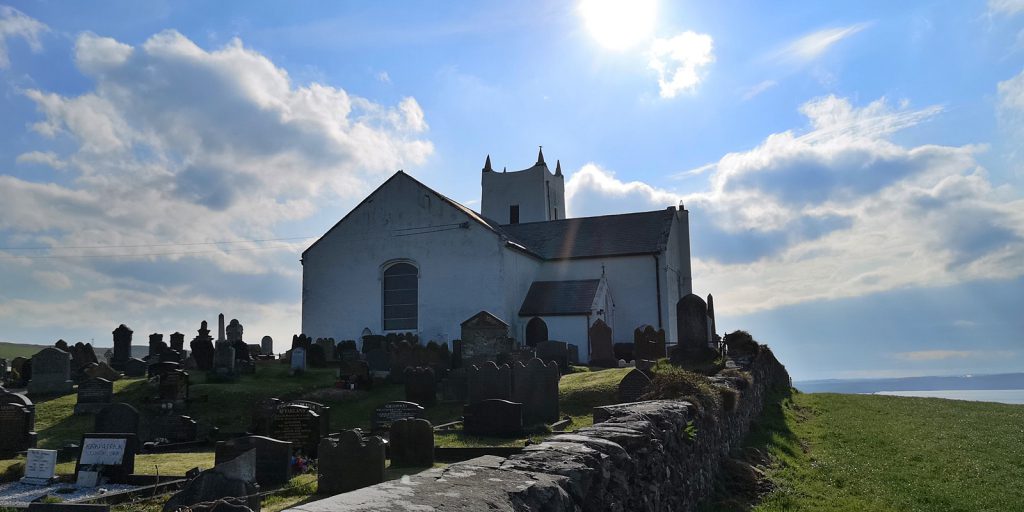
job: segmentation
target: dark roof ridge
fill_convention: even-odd
[[[676,211],[676,206],[670,206],[663,209],[655,210],[651,210],[636,212],[620,213],[581,217],[571,217],[560,219],[527,222],[523,222],[515,224],[503,224],[498,227],[503,227],[519,225],[526,225],[544,223],[552,223],[565,222],[577,220],[594,219],[608,218],[635,215],[662,213],[670,211]]]

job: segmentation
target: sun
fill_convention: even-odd
[[[579,9],[587,28],[595,39],[603,46],[609,49],[619,51],[627,49],[649,38],[653,33],[656,17],[656,0],[580,0]]]

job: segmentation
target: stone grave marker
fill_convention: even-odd
[[[170,348],[163,340],[163,334],[159,333],[153,333],[149,335],[148,356],[148,360],[152,362],[160,360],[163,353]]]
[[[307,367],[318,368],[322,368],[326,367],[327,363],[326,353],[321,345],[311,344],[306,350],[306,361]]]
[[[367,390],[372,388],[373,378],[369,365],[366,361],[359,360],[355,361],[342,361],[338,370],[338,375],[340,380],[351,389],[360,390]]]
[[[296,404],[285,404],[278,408],[271,425],[271,434],[273,438],[291,442],[296,450],[301,450],[303,455],[315,457],[320,438],[327,433],[320,431],[321,423],[320,416],[307,406]]]
[[[171,402],[180,405],[184,405],[187,401],[189,397],[189,374],[181,369],[175,369],[164,373],[159,376],[158,399],[163,402]]]
[[[225,441],[217,442],[215,450],[215,464],[220,465],[255,449],[255,478],[261,487],[275,487],[287,483],[292,475],[291,471],[292,443],[263,436],[246,436]]]
[[[126,376],[131,377],[142,377],[146,375],[148,370],[148,364],[143,360],[136,358],[130,358],[124,365],[124,371]]]
[[[555,361],[558,367],[561,372],[567,372],[569,365],[567,342],[549,340],[538,342],[535,347],[536,357],[546,362],[551,361]]]
[[[465,368],[458,368],[450,370],[441,383],[442,400],[449,402],[465,402],[467,395],[467,377]]]
[[[653,377],[651,373],[652,369],[656,365],[656,361],[652,360],[640,359],[635,360],[635,366],[637,370],[641,371],[648,375],[649,377]]]
[[[121,374],[106,362],[98,362],[96,365],[86,369],[85,372],[90,378],[102,378],[113,382],[122,378]]]
[[[609,368],[617,367],[617,362],[614,356],[612,340],[612,330],[602,319],[598,319],[589,329],[590,347],[591,350],[589,364],[595,366],[599,366]]]
[[[29,449],[35,446],[36,434],[32,429],[32,414],[25,406],[14,403],[0,403],[0,443],[0,457],[11,458],[15,454]]]
[[[373,348],[363,354],[371,372],[390,372],[391,364],[390,354],[382,348]]]
[[[113,403],[100,410],[95,416],[93,432],[104,434],[109,433],[131,433],[136,435],[139,433],[140,415],[136,408],[126,403]]]
[[[478,365],[473,365],[467,368],[467,402],[472,403],[488,399],[511,399],[511,369],[506,365],[498,366],[492,361],[487,361]]]
[[[344,430],[336,438],[330,437],[321,440],[320,447],[323,454],[318,462],[318,494],[328,496],[351,491],[383,482],[385,469],[385,448],[383,440],[376,436],[363,437],[358,431]]]
[[[251,430],[254,434],[262,436],[270,436],[274,416],[277,410],[283,403],[279,398],[267,398],[259,401],[253,409]]]
[[[542,423],[553,423],[559,420],[559,381],[560,377],[558,366],[553,362],[546,363],[538,358],[534,358],[524,363],[518,361],[513,369],[513,385],[512,400],[523,404],[523,422],[527,425]]]
[[[261,355],[274,355],[274,351],[273,340],[271,336],[264,336],[261,340]]]
[[[55,470],[57,459],[57,450],[32,449],[28,449],[26,457],[24,475],[20,482],[25,484],[36,485],[47,485],[52,481],[55,475]]]
[[[185,335],[180,332],[175,332],[169,336],[169,348],[179,353],[180,354],[184,349],[184,339]]]
[[[113,383],[107,379],[97,378],[91,378],[78,385],[77,396],[77,402],[74,409],[74,414],[93,414],[111,403],[113,396]]]
[[[291,357],[290,368],[293,373],[300,373],[305,371],[307,367],[306,358],[306,349],[300,346],[292,349],[291,352]]]
[[[384,404],[374,410],[371,419],[371,427],[373,431],[387,430],[393,422],[400,419],[417,418],[422,418],[424,413],[424,408],[415,403],[404,401],[392,401]]]
[[[303,400],[294,400],[286,403],[288,404],[301,405],[307,407],[311,410],[319,415],[320,419],[320,429],[321,435],[326,435],[331,431],[330,422],[330,407],[318,402]]]
[[[167,373],[181,369],[181,364],[173,361],[163,361],[149,364],[147,368],[147,377],[151,378],[157,376],[162,376]]]
[[[646,359],[649,360],[657,360],[666,357],[666,350],[665,331],[662,329],[656,331],[653,326],[645,325],[634,330],[634,360]]]
[[[633,369],[625,375],[618,385],[618,399],[620,403],[636,402],[644,394],[649,390],[652,382],[650,377],[642,371],[638,369]]]
[[[335,360],[335,342],[333,338],[318,338],[315,342],[316,345],[320,347],[325,356],[325,360]]]
[[[34,430],[35,426],[35,404],[24,394],[11,392],[0,386],[0,404],[11,403],[25,407],[29,412],[29,430]],[[4,432],[4,430],[0,428],[0,432]]]
[[[365,354],[372,350],[386,350],[385,343],[385,336],[381,335],[366,334],[362,336],[362,344],[361,351]]]
[[[170,443],[180,443],[197,441],[198,435],[198,426],[196,421],[189,416],[173,415],[160,416],[153,418],[150,422],[149,428],[150,440],[163,439]]]
[[[91,344],[79,342],[74,345],[69,347],[69,351],[71,358],[72,379],[77,381],[82,380],[84,376],[83,372],[86,367],[97,364],[98,360]]]
[[[26,387],[31,378],[31,360],[20,356],[14,358],[11,362],[11,373],[13,374],[10,385],[13,387]]]
[[[105,478],[112,483],[125,483],[128,476],[134,473],[135,456],[138,451],[138,440],[136,434],[120,433],[88,433],[83,435],[81,443],[81,453],[77,462],[75,472],[78,477],[80,487],[90,485],[82,485],[83,478],[88,483],[102,484]]]
[[[63,395],[72,392],[74,383],[71,379],[70,366],[70,354],[57,348],[46,348],[32,356],[32,377],[28,384],[27,390],[29,394],[42,395]]]
[[[214,349],[213,339],[210,335],[210,331],[208,324],[205,320],[201,322],[201,326],[196,337],[190,342],[191,356],[195,362],[197,369],[204,371],[209,371],[213,369]]]
[[[183,488],[169,498],[163,507],[162,512],[175,512],[181,510],[202,510],[226,512],[259,511],[261,503],[260,493],[262,486],[255,483],[258,472],[256,450],[251,449],[229,460],[219,463],[213,468],[203,471],[187,482]]]
[[[678,342],[671,358],[673,362],[678,362],[706,350],[710,341],[707,305],[702,298],[694,294],[688,294],[680,299],[676,305]]]
[[[416,418],[398,420],[392,423],[389,433],[389,442],[388,449],[392,467],[432,467],[434,462],[434,446],[433,427],[429,420]]]
[[[158,360],[160,362],[171,362],[180,363],[184,358],[181,352],[173,349],[169,348],[160,353]]]
[[[404,383],[406,400],[412,402],[419,404],[425,407],[429,407],[436,404],[436,382],[434,370],[428,367],[407,367],[405,370]]]
[[[111,364],[115,369],[124,370],[124,365],[131,357],[131,347],[133,331],[124,324],[120,324],[112,333],[114,349]]]
[[[499,399],[489,399],[465,405],[463,411],[463,429],[466,434],[486,436],[513,437],[521,434],[523,430],[523,404]]]
[[[461,348],[463,365],[497,360],[498,354],[510,352],[515,348],[513,339],[509,337],[509,328],[508,324],[487,311],[482,311],[461,323]]]

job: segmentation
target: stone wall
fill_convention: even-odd
[[[380,511],[387,510],[434,510],[457,511],[499,510],[564,511],[681,511],[694,510],[698,502],[710,494],[716,472],[731,449],[740,445],[752,421],[761,413],[767,393],[775,386],[790,386],[789,375],[766,346],[740,365],[754,377],[749,387],[742,382],[734,410],[700,417],[695,406],[684,401],[662,400],[607,406],[595,411],[595,425],[527,447],[522,453],[507,458],[488,456],[422,472],[416,475],[298,506],[293,511],[322,512],[338,510]]]

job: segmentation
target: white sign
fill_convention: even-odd
[[[54,476],[57,456],[57,450],[28,449],[25,465],[25,477],[35,479],[49,479]]]
[[[118,465],[122,464],[126,443],[126,439],[100,438],[84,438],[79,465]]]

